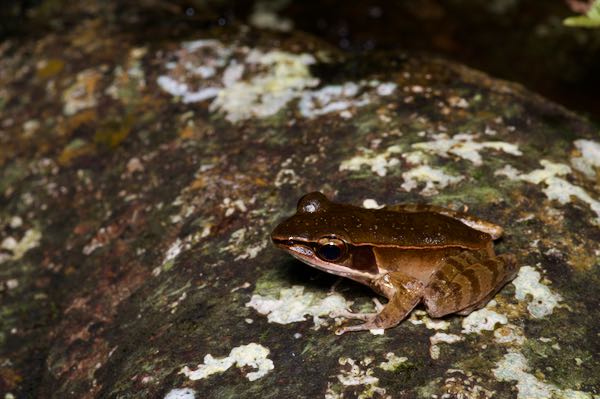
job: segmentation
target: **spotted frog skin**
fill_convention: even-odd
[[[435,318],[454,313],[465,315],[484,306],[505,284],[513,279],[518,270],[516,259],[513,255],[495,255],[493,241],[502,235],[503,229],[499,226],[458,211],[427,205],[401,204],[378,209],[368,209],[329,201],[322,193],[314,192],[304,196],[299,200],[296,213],[277,226],[271,236],[273,243],[301,261],[319,269],[363,283],[388,299],[388,303],[378,309],[378,313],[341,313],[344,317],[362,320],[362,324],[345,326],[337,330],[337,334],[353,331],[390,328],[399,324],[419,303],[423,304],[428,314]]]

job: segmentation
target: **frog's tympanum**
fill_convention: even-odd
[[[514,255],[494,255],[493,240],[501,236],[503,229],[499,226],[461,212],[434,206],[405,204],[390,206],[380,209],[366,209],[350,205],[330,202],[322,193],[315,192],[303,196],[298,203],[296,213],[276,227],[271,236],[274,243],[298,259],[316,268],[366,284],[380,294],[388,298],[388,303],[375,314],[343,313],[346,317],[362,320],[363,324],[346,326],[338,330],[338,334],[350,331],[391,328],[399,323],[421,302],[430,316],[439,317],[452,313],[464,315],[484,306],[518,271]]]

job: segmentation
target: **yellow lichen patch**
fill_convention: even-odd
[[[95,146],[81,139],[75,139],[68,144],[62,151],[58,157],[57,162],[62,166],[68,166],[72,163],[74,159],[87,155],[91,155],[95,153]]]
[[[536,247],[544,249],[544,254],[567,263],[574,269],[581,271],[589,270],[600,262],[600,243],[583,240],[580,237],[571,235],[566,233],[567,226],[560,224],[553,227],[556,234],[561,237],[560,243],[551,237],[542,239],[536,243]]]
[[[578,270],[589,270],[595,265],[600,264],[600,245],[596,245],[595,251],[587,247],[583,244],[578,244],[572,241],[572,239],[564,235],[562,244],[567,246],[570,249],[563,252],[568,256],[567,261],[569,265]]]
[[[103,77],[101,71],[92,69],[88,69],[77,74],[76,81],[68,88],[64,92],[62,97],[64,104],[63,112],[67,115],[73,115],[82,110],[93,107],[97,104],[96,94],[100,80]]]
[[[184,127],[178,132],[179,137],[183,139],[191,139],[197,136],[197,132],[194,126],[189,124]]]
[[[514,319],[520,318],[527,312],[526,307],[526,302],[522,302],[512,303],[512,298],[504,295],[497,295],[493,298],[496,303],[496,311],[501,314],[505,315],[509,320]]]
[[[115,148],[124,140],[125,140],[131,131],[133,123],[133,117],[128,116],[123,120],[116,120],[110,121],[99,127],[94,136],[94,142],[97,144],[105,145],[111,148]]]
[[[97,116],[95,109],[87,109],[76,114],[70,117],[65,119],[64,123],[61,123],[57,129],[60,135],[64,137],[70,137],[73,132],[86,124],[94,122]]]
[[[203,189],[207,184],[207,180],[205,176],[198,176],[195,180],[191,182],[191,183],[188,187],[188,189],[193,191]]]
[[[258,177],[254,179],[254,183],[258,186],[264,187],[269,185],[269,183],[265,180],[259,177]]]
[[[36,71],[36,76],[40,79],[47,79],[56,75],[60,73],[64,68],[64,61],[57,59],[46,59],[48,60],[43,60],[39,62],[36,66],[37,70]]]

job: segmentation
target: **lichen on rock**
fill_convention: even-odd
[[[0,388],[15,397],[157,397],[162,398],[271,397],[512,397],[528,393],[524,384],[554,395],[597,395],[600,383],[595,334],[599,262],[597,128],[584,119],[520,87],[448,61],[411,54],[360,54],[350,57],[301,32],[274,33],[229,23],[217,29],[207,29],[198,14],[192,30],[166,35],[164,20],[138,35],[113,14],[115,5],[81,2],[86,16],[35,38],[3,42],[0,48],[0,108],[3,116],[0,137],[0,313]],[[317,189],[336,201],[376,208],[397,203],[422,202],[463,210],[502,226],[506,234],[494,244],[498,254],[514,253],[521,268],[519,276],[496,295],[494,303],[465,317],[453,315],[433,320],[419,307],[404,322],[380,335],[355,332],[336,337],[333,329],[343,321],[329,316],[352,305],[359,311],[372,311],[373,291],[347,279],[341,281],[292,259],[272,246],[268,234],[280,219],[292,213],[300,196]]]

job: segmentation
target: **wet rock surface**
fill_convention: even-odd
[[[597,127],[571,112],[515,85],[444,60],[394,53],[349,58],[302,33],[265,33],[244,26],[202,30],[178,38],[154,34],[144,40],[97,17],[77,21],[68,30],[27,41],[5,41],[0,48],[0,299],[0,389],[7,397],[208,397],[345,397],[592,398],[600,393],[598,302],[600,243],[600,140]],[[329,312],[349,306],[356,310],[372,310],[371,290],[345,280],[330,291],[337,279],[297,262],[271,246],[267,235],[278,220],[292,213],[300,195],[319,189],[337,201],[369,206],[403,202],[426,202],[469,211],[505,226],[506,236],[495,246],[500,253],[514,253],[523,267],[514,283],[508,284],[486,308],[467,316],[432,320],[418,310],[399,326],[380,335],[365,333],[333,335],[340,321],[328,317]]]

